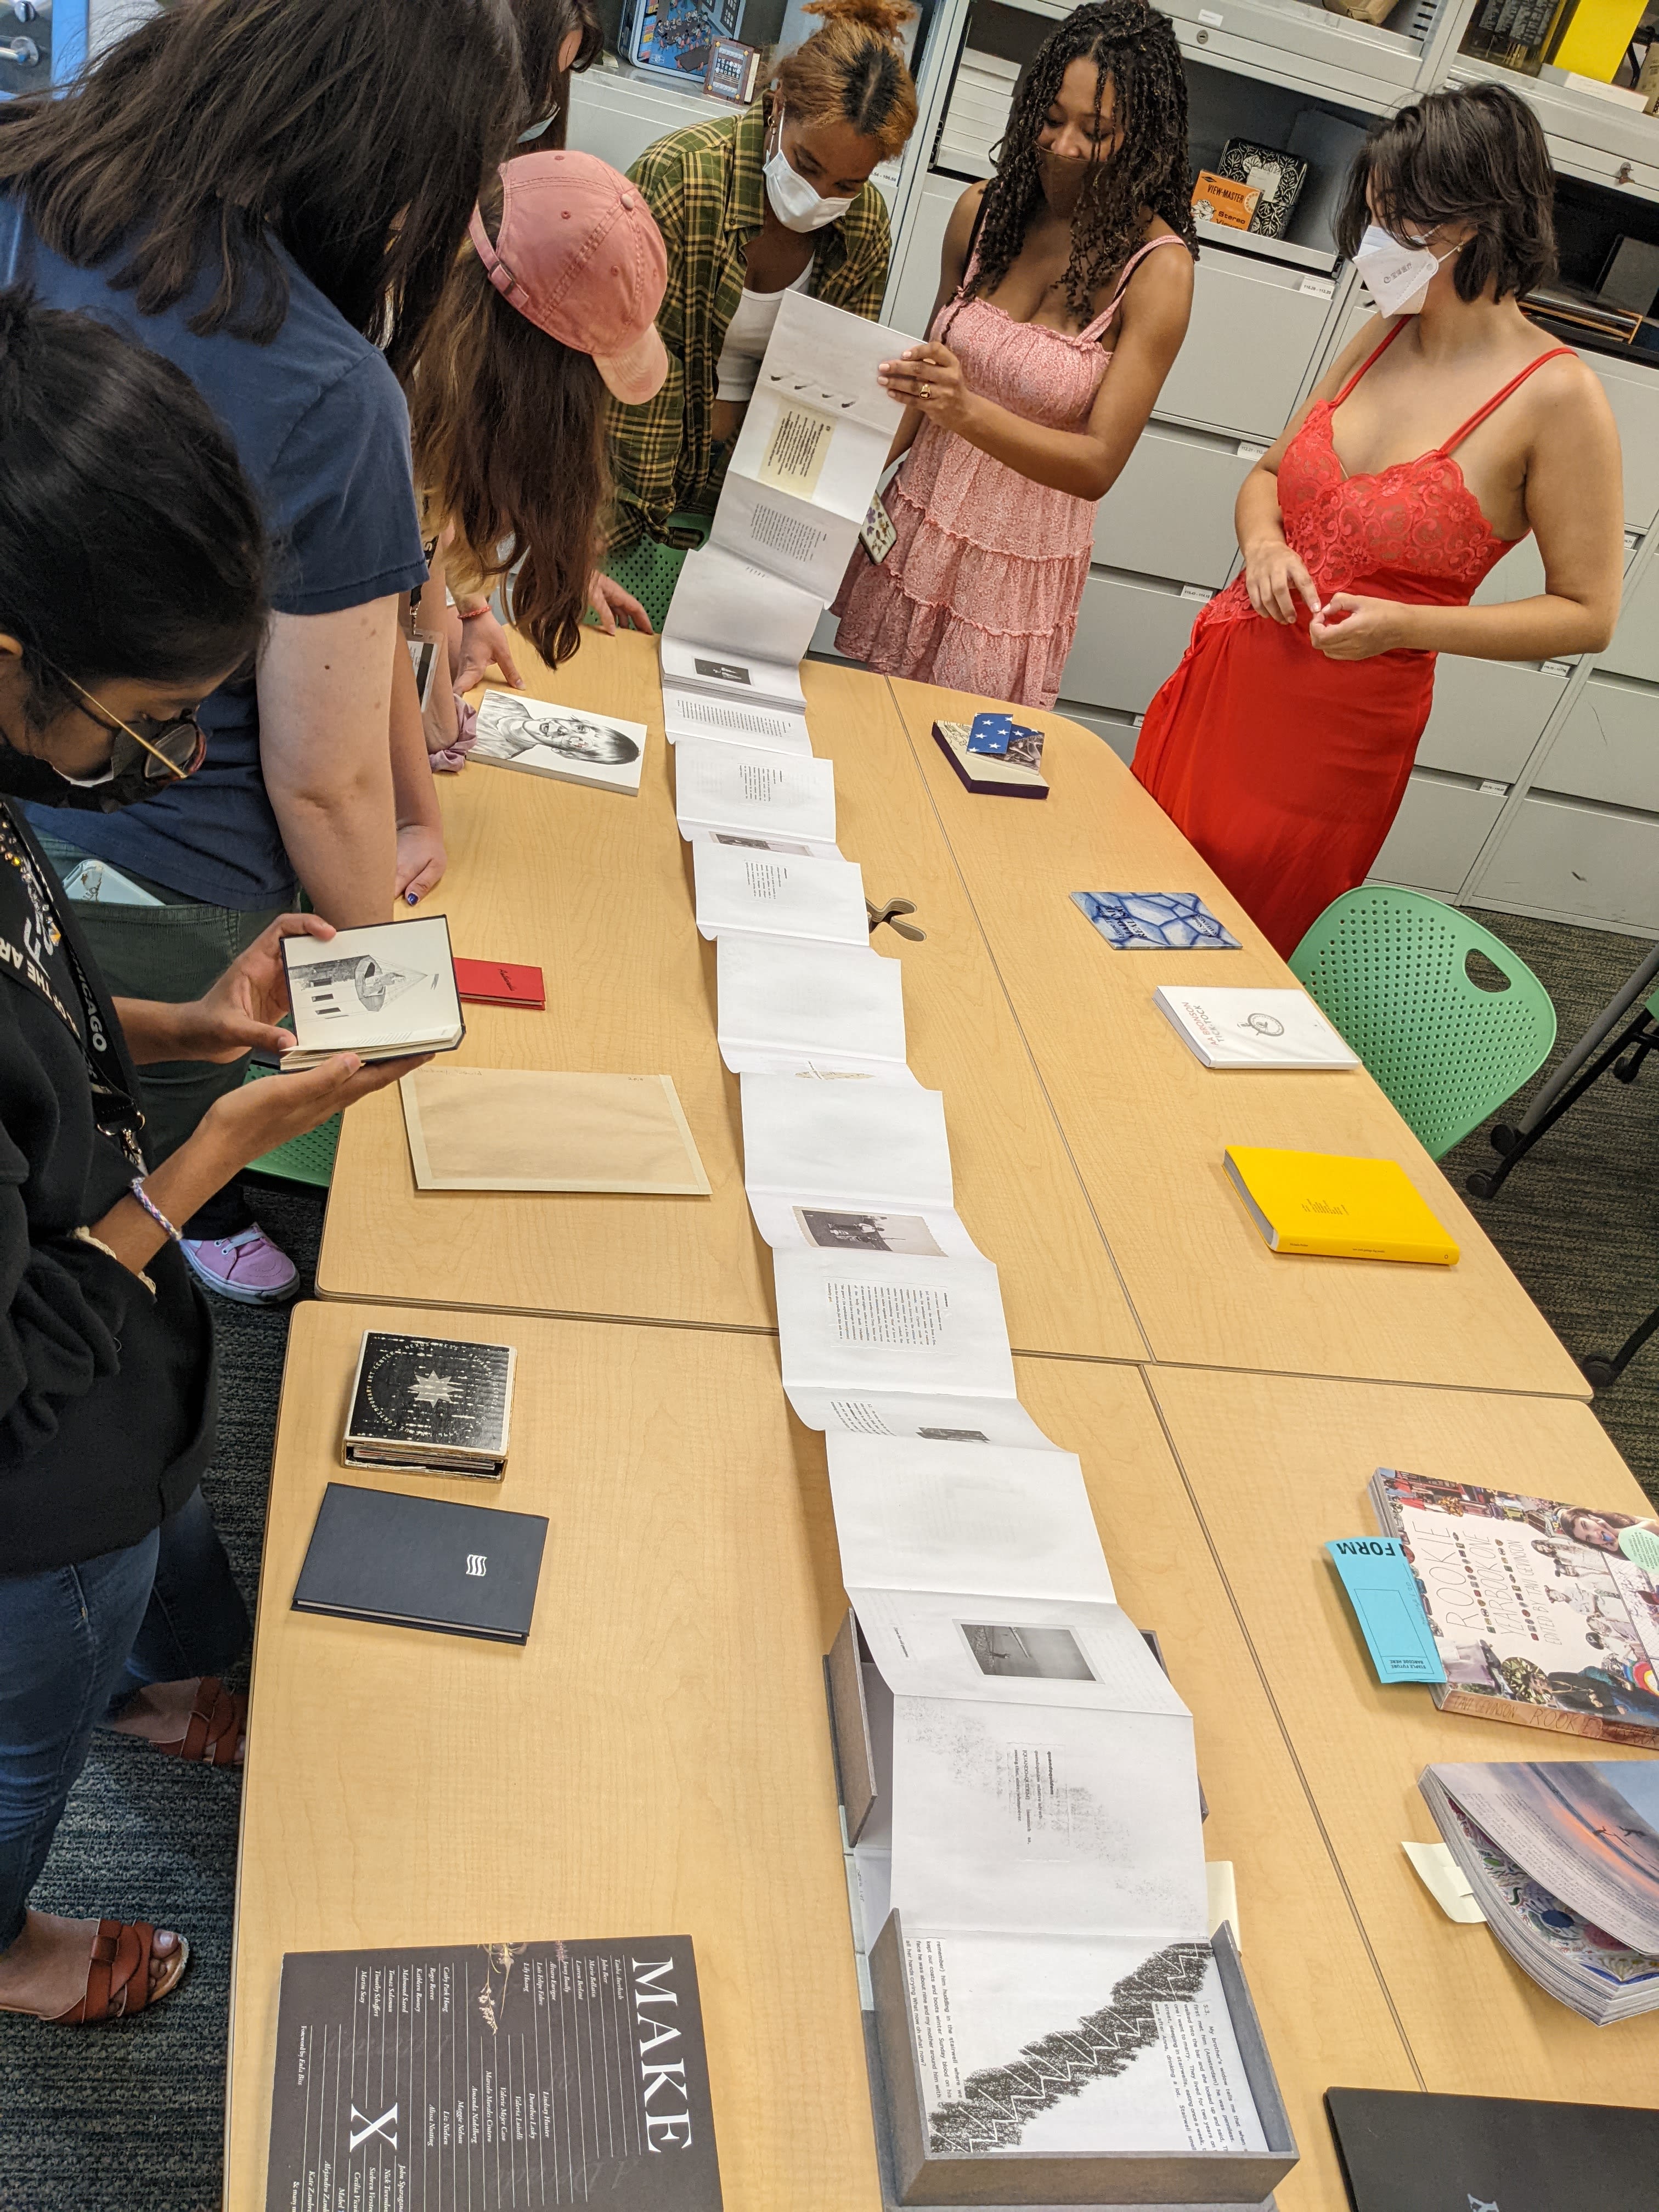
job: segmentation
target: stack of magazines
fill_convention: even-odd
[[[1659,2009],[1659,1760],[1646,1759],[1620,1763],[1575,1762],[1435,1765],[1425,1770],[1419,1787],[1498,1942],[1540,1986],[1598,2026]]]

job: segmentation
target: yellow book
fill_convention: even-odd
[[[1256,1147],[1228,1147],[1224,1155],[1225,1169],[1268,1245],[1274,1252],[1371,1259],[1449,1266],[1459,1261],[1459,1249],[1395,1161]]]

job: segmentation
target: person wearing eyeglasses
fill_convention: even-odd
[[[211,1339],[205,1304],[180,1253],[178,1224],[246,1164],[418,1063],[361,1065],[352,1054],[227,1093],[159,1166],[150,1166],[135,1066],[187,1058],[222,1064],[285,1042],[283,938],[335,933],[318,915],[281,915],[199,996],[181,1004],[113,997],[22,809],[29,802],[67,825],[94,822],[188,781],[204,756],[196,704],[257,650],[266,625],[266,557],[259,505],[227,435],[187,379],[169,363],[91,318],[43,307],[16,289],[0,293],[0,2008],[78,2025],[138,2012],[175,1985],[189,1957],[183,1938],[143,1921],[62,1919],[27,1904],[96,1727],[111,1726],[179,1759],[227,1766],[239,1759],[246,1705],[220,1679],[246,1645],[249,1621],[198,1486],[215,1442]],[[117,1862],[107,1869],[112,1904],[125,1898],[130,1872]]]

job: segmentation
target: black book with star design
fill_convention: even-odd
[[[346,1465],[499,1480],[506,1465],[516,1352],[510,1346],[368,1331],[364,1334],[343,1445]]]

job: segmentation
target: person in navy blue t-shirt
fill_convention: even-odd
[[[272,543],[272,617],[258,659],[201,704],[208,757],[190,783],[117,814],[37,823],[113,990],[146,999],[191,1000],[300,890],[337,927],[385,921],[397,890],[425,889],[442,872],[442,840],[417,720],[391,714],[393,682],[406,678],[397,603],[425,580],[400,377],[410,368],[481,185],[549,93],[520,81],[518,16],[526,51],[542,51],[559,0],[203,0],[131,32],[64,97],[0,105],[0,284],[27,283],[45,305],[87,312],[137,337],[184,370],[223,422],[259,497]],[[298,1288],[294,1264],[258,1229],[233,1185],[187,1224],[186,1259],[209,1287],[246,1302],[283,1298]],[[174,1150],[246,1067],[177,1063],[146,1073],[147,1146],[155,1163]]]

